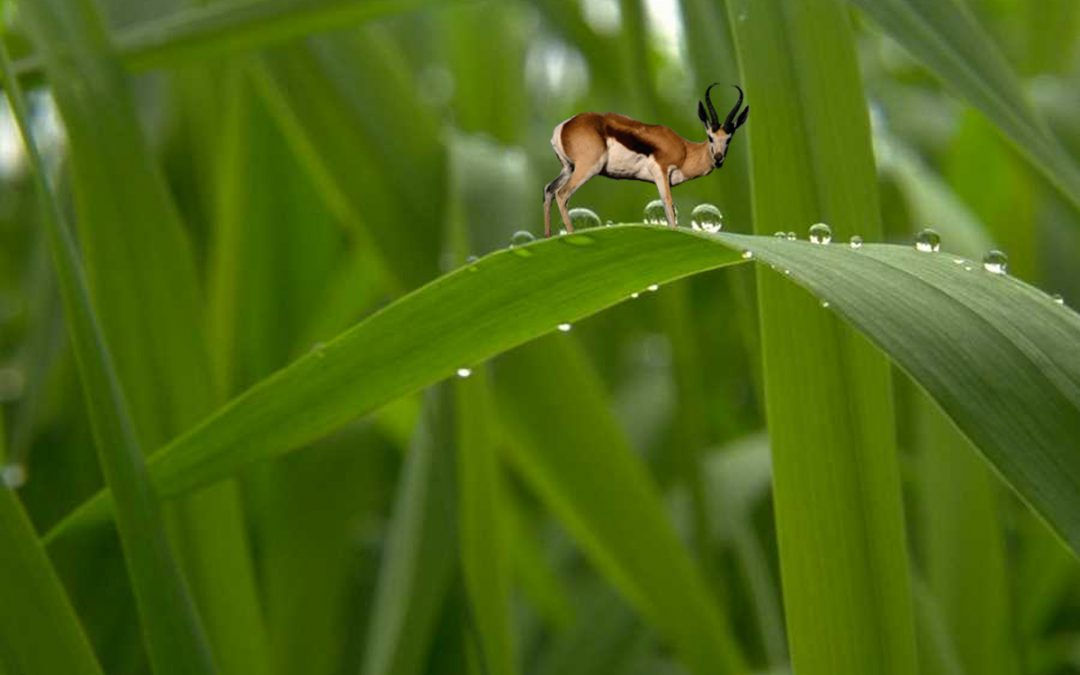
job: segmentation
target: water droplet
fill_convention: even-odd
[[[821,300],[820,304],[822,308],[828,308],[830,307],[830,303],[826,300]]]
[[[916,235],[915,246],[918,251],[923,252],[937,252],[940,248],[940,237],[937,232],[929,228],[925,228]]]
[[[714,233],[719,232],[722,228],[722,222],[723,216],[720,210],[715,206],[706,202],[695,207],[691,213],[691,225],[692,229],[709,233]]]
[[[611,220],[607,220],[604,224],[605,227],[610,227],[614,225],[613,221]]]
[[[786,237],[786,233],[782,231],[776,231],[773,236],[778,239],[785,239]]]
[[[478,261],[478,256],[474,255],[469,255],[466,259],[466,263],[468,264],[472,264]]]
[[[568,233],[568,230],[564,228],[560,228],[560,229],[557,234],[560,238]]]
[[[656,292],[659,288],[659,284],[652,284],[647,287],[648,291],[652,292]]]
[[[27,473],[23,464],[7,464],[0,472],[0,481],[8,488],[13,490],[21,487],[26,483]]]
[[[1053,294],[1051,297],[1053,301],[1057,304],[1062,305],[1064,305],[1064,300],[1062,295],[1060,294]]]
[[[863,244],[863,239],[858,235],[853,235],[849,241],[849,246],[853,249],[860,249]]]
[[[831,241],[832,235],[830,227],[824,223],[818,223],[813,225],[809,229],[809,241],[814,244],[828,245]]]
[[[527,231],[519,230],[512,235],[510,245],[512,247],[524,246],[535,241],[535,238],[533,234]]]
[[[1006,254],[998,250],[994,249],[986,253],[983,259],[983,266],[986,271],[996,274],[1003,275],[1007,273],[1008,260]]]
[[[636,299],[638,298],[640,294],[637,292],[633,292],[630,296],[631,299]]]
[[[791,231],[788,231],[786,235],[786,239],[789,240],[797,240],[797,236],[795,232]]]
[[[972,271],[974,268],[972,266],[964,264],[963,269],[966,271]]]
[[[570,221],[572,226],[576,230],[595,228],[600,226],[601,222],[597,214],[588,208],[577,207],[569,210]]]
[[[954,258],[953,257],[952,262],[956,264],[964,264],[966,261],[962,258]]]
[[[572,323],[565,322],[558,324],[557,329],[561,332],[565,333],[570,331],[572,328]]]
[[[791,270],[789,269],[784,269],[783,272],[786,275],[790,276],[791,274]]]
[[[664,225],[668,224],[665,208],[663,201],[657,199],[651,201],[645,206],[644,213],[644,223],[650,225]]]
[[[753,258],[753,253],[751,250],[747,249],[742,252],[741,257],[744,259],[749,259]]]
[[[462,379],[467,378],[472,375],[472,370],[469,368],[461,367],[456,370],[457,376]]]

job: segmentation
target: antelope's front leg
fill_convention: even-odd
[[[672,228],[677,228],[677,221],[672,199],[670,180],[667,172],[660,171],[656,177],[655,181],[662,201],[664,205],[669,226]]]

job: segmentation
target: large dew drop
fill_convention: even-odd
[[[1007,273],[1008,260],[1006,254],[997,249],[987,252],[983,259],[983,266],[986,271],[996,274],[1002,275]]]
[[[720,210],[715,206],[706,202],[695,207],[691,213],[691,226],[693,230],[709,233],[714,233],[719,232],[722,228],[722,222],[723,216]]]
[[[514,233],[511,238],[510,246],[513,247],[523,246],[535,241],[534,235],[527,231],[521,230]]]
[[[571,224],[575,230],[587,229],[601,226],[601,222],[597,214],[588,208],[579,208],[570,209],[569,214]]]
[[[916,235],[915,246],[918,251],[923,252],[938,252],[940,249],[940,237],[937,232],[929,228],[925,228]]]
[[[832,235],[830,227],[824,223],[818,223],[813,225],[809,229],[809,241],[814,244],[826,245],[831,242]]]
[[[852,249],[860,249],[863,244],[863,239],[858,235],[854,235],[849,239],[849,244]]]
[[[656,199],[648,203],[644,210],[644,223],[650,225],[664,225],[668,224],[665,208],[663,201]],[[677,218],[677,210],[676,212],[676,220]]]

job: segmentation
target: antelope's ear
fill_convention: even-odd
[[[736,123],[735,127],[736,129],[742,126],[747,120],[750,108],[748,105],[741,113],[738,117]]]
[[[706,111],[703,103],[699,100],[698,108],[697,110],[699,118],[703,124],[708,124],[708,119]]]

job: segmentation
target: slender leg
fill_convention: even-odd
[[[569,178],[571,174],[571,168],[564,165],[562,172],[544,188],[544,211],[545,237],[550,237],[551,233],[550,208],[551,202],[558,189],[562,187]]]
[[[569,199],[573,193],[602,169],[606,161],[606,155],[589,168],[577,165],[567,181],[561,187],[556,190],[555,199],[567,232],[573,232],[572,226],[567,205]]]
[[[677,221],[673,204],[669,176],[661,171],[655,180],[662,201],[663,201],[669,226],[672,228],[677,228]]]

